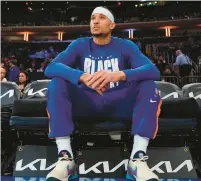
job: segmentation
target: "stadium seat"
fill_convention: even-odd
[[[40,98],[45,98],[48,85],[50,81],[51,80],[36,80],[38,81],[33,81],[33,82],[27,85],[24,91],[23,99],[32,99],[37,98],[42,99]]]
[[[14,107],[10,121],[10,125],[14,128],[18,130],[42,130],[46,129],[48,124],[48,120],[46,110],[46,101],[47,103],[46,97],[46,93],[48,85],[50,81],[51,80],[38,80],[33,82],[26,86],[23,97],[22,99],[14,102]]]
[[[170,99],[179,98],[183,96],[182,91],[178,86],[169,82],[157,81],[155,81],[155,82],[158,87],[160,91],[161,97],[163,100],[166,99]]]
[[[20,98],[20,91],[16,83],[10,82],[1,82],[1,138],[2,144],[1,142],[2,148],[2,153],[4,148],[6,148],[4,149],[10,148],[12,141],[13,138],[12,133],[13,133],[10,128],[9,121],[11,116],[14,103],[15,100],[19,100]]]
[[[190,131],[195,128],[197,122],[196,117],[196,116],[198,109],[198,105],[197,105],[195,100],[191,98],[185,97],[184,99],[182,90],[176,85],[168,82],[156,81],[157,86],[160,90],[161,97],[162,99],[162,107],[159,122],[159,132],[185,132]]]
[[[9,125],[9,121],[12,111],[12,110],[14,103],[15,100],[19,100],[20,98],[20,91],[16,83],[12,82],[1,82],[1,118],[2,128],[7,125]]]
[[[9,106],[13,105],[14,101],[20,99],[20,91],[16,83],[12,82],[1,82],[1,106],[7,106],[11,105]]]
[[[198,117],[199,123],[198,127],[200,128],[198,128],[201,134],[201,83],[190,83],[192,84],[188,84],[182,87],[184,97],[187,97],[194,98],[197,102],[199,106]]]
[[[189,97],[193,98],[191,97],[195,98],[199,106],[201,107],[201,83],[190,83],[192,84],[188,84],[182,87],[183,95],[185,97]]]
[[[192,98],[183,98],[181,89],[175,85],[170,83],[164,82],[156,82],[156,83],[161,91],[161,95],[163,100],[162,110],[161,114],[159,118],[159,130],[162,132],[173,132],[177,131],[181,132],[192,131],[197,122],[195,114],[196,116],[198,109],[197,102]],[[49,80],[43,81],[36,81],[32,83],[26,88],[24,96],[22,100],[16,101],[14,107],[12,116],[10,120],[10,123],[13,128],[20,130],[48,130],[48,120],[46,110],[46,102],[45,93]],[[120,122],[108,120],[103,120],[100,122],[86,122],[75,120],[76,130],[82,132],[100,132],[117,131],[122,132],[129,131],[131,124],[131,120],[123,120]]]

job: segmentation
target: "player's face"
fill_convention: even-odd
[[[115,23],[111,22],[107,17],[102,14],[97,14],[99,13],[92,15],[91,17],[90,26],[91,32],[93,36],[97,37],[102,36],[100,37],[106,36],[114,29],[115,25]]]

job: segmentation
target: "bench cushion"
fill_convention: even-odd
[[[199,111],[199,107],[195,99],[191,98],[176,98],[178,99],[173,99],[163,100],[161,111],[160,118],[197,118],[198,113]],[[27,99],[17,100],[14,102],[14,106],[12,116],[32,117],[47,117],[46,106],[47,102],[46,98],[42,98],[44,99]]]
[[[94,122],[92,125],[91,122],[75,121],[76,129],[76,130],[84,132],[112,132],[110,131],[115,132],[115,131],[119,132],[126,131],[130,131],[131,127],[131,121],[117,121],[119,122],[112,121]],[[25,130],[34,131],[39,130],[48,131],[48,123],[49,121],[47,117],[28,117],[12,116],[10,120],[10,125],[14,128],[20,130]],[[195,128],[195,127],[197,123],[196,119],[192,119],[188,118],[189,119],[159,119],[159,132],[183,132],[190,131]]]

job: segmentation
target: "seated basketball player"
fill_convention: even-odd
[[[146,154],[148,144],[150,139],[154,139],[158,129],[158,117],[160,110],[161,100],[156,86],[154,81],[159,79],[160,73],[147,57],[143,55],[135,44],[131,41],[111,36],[111,33],[115,26],[113,14],[107,9],[103,7],[96,7],[92,13],[91,17],[90,26],[93,37],[79,38],[71,43],[66,50],[62,52],[50,63],[45,71],[46,76],[52,78],[49,84],[47,95],[48,99],[47,108],[50,120],[50,129],[49,138],[55,138],[58,149],[58,161],[56,166],[47,176],[46,180],[71,180],[77,178],[76,165],[71,147],[70,136],[74,129],[73,119],[84,121],[90,119],[91,121],[111,119],[116,120],[132,120],[131,133],[134,137],[133,147],[128,166],[126,178],[133,180],[137,179],[142,180],[158,180],[158,177],[149,168],[146,162],[148,158]]]

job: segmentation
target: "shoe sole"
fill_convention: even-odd
[[[137,181],[136,178],[134,178],[127,173],[126,175],[126,179],[130,180],[134,180]]]
[[[73,180],[78,178],[78,174],[73,174],[75,175],[70,176],[68,180]]]
[[[78,179],[78,174],[74,174],[74,175],[71,176],[70,174],[70,176],[66,178],[61,180],[53,177],[48,178],[46,181],[69,181],[73,180]]]

